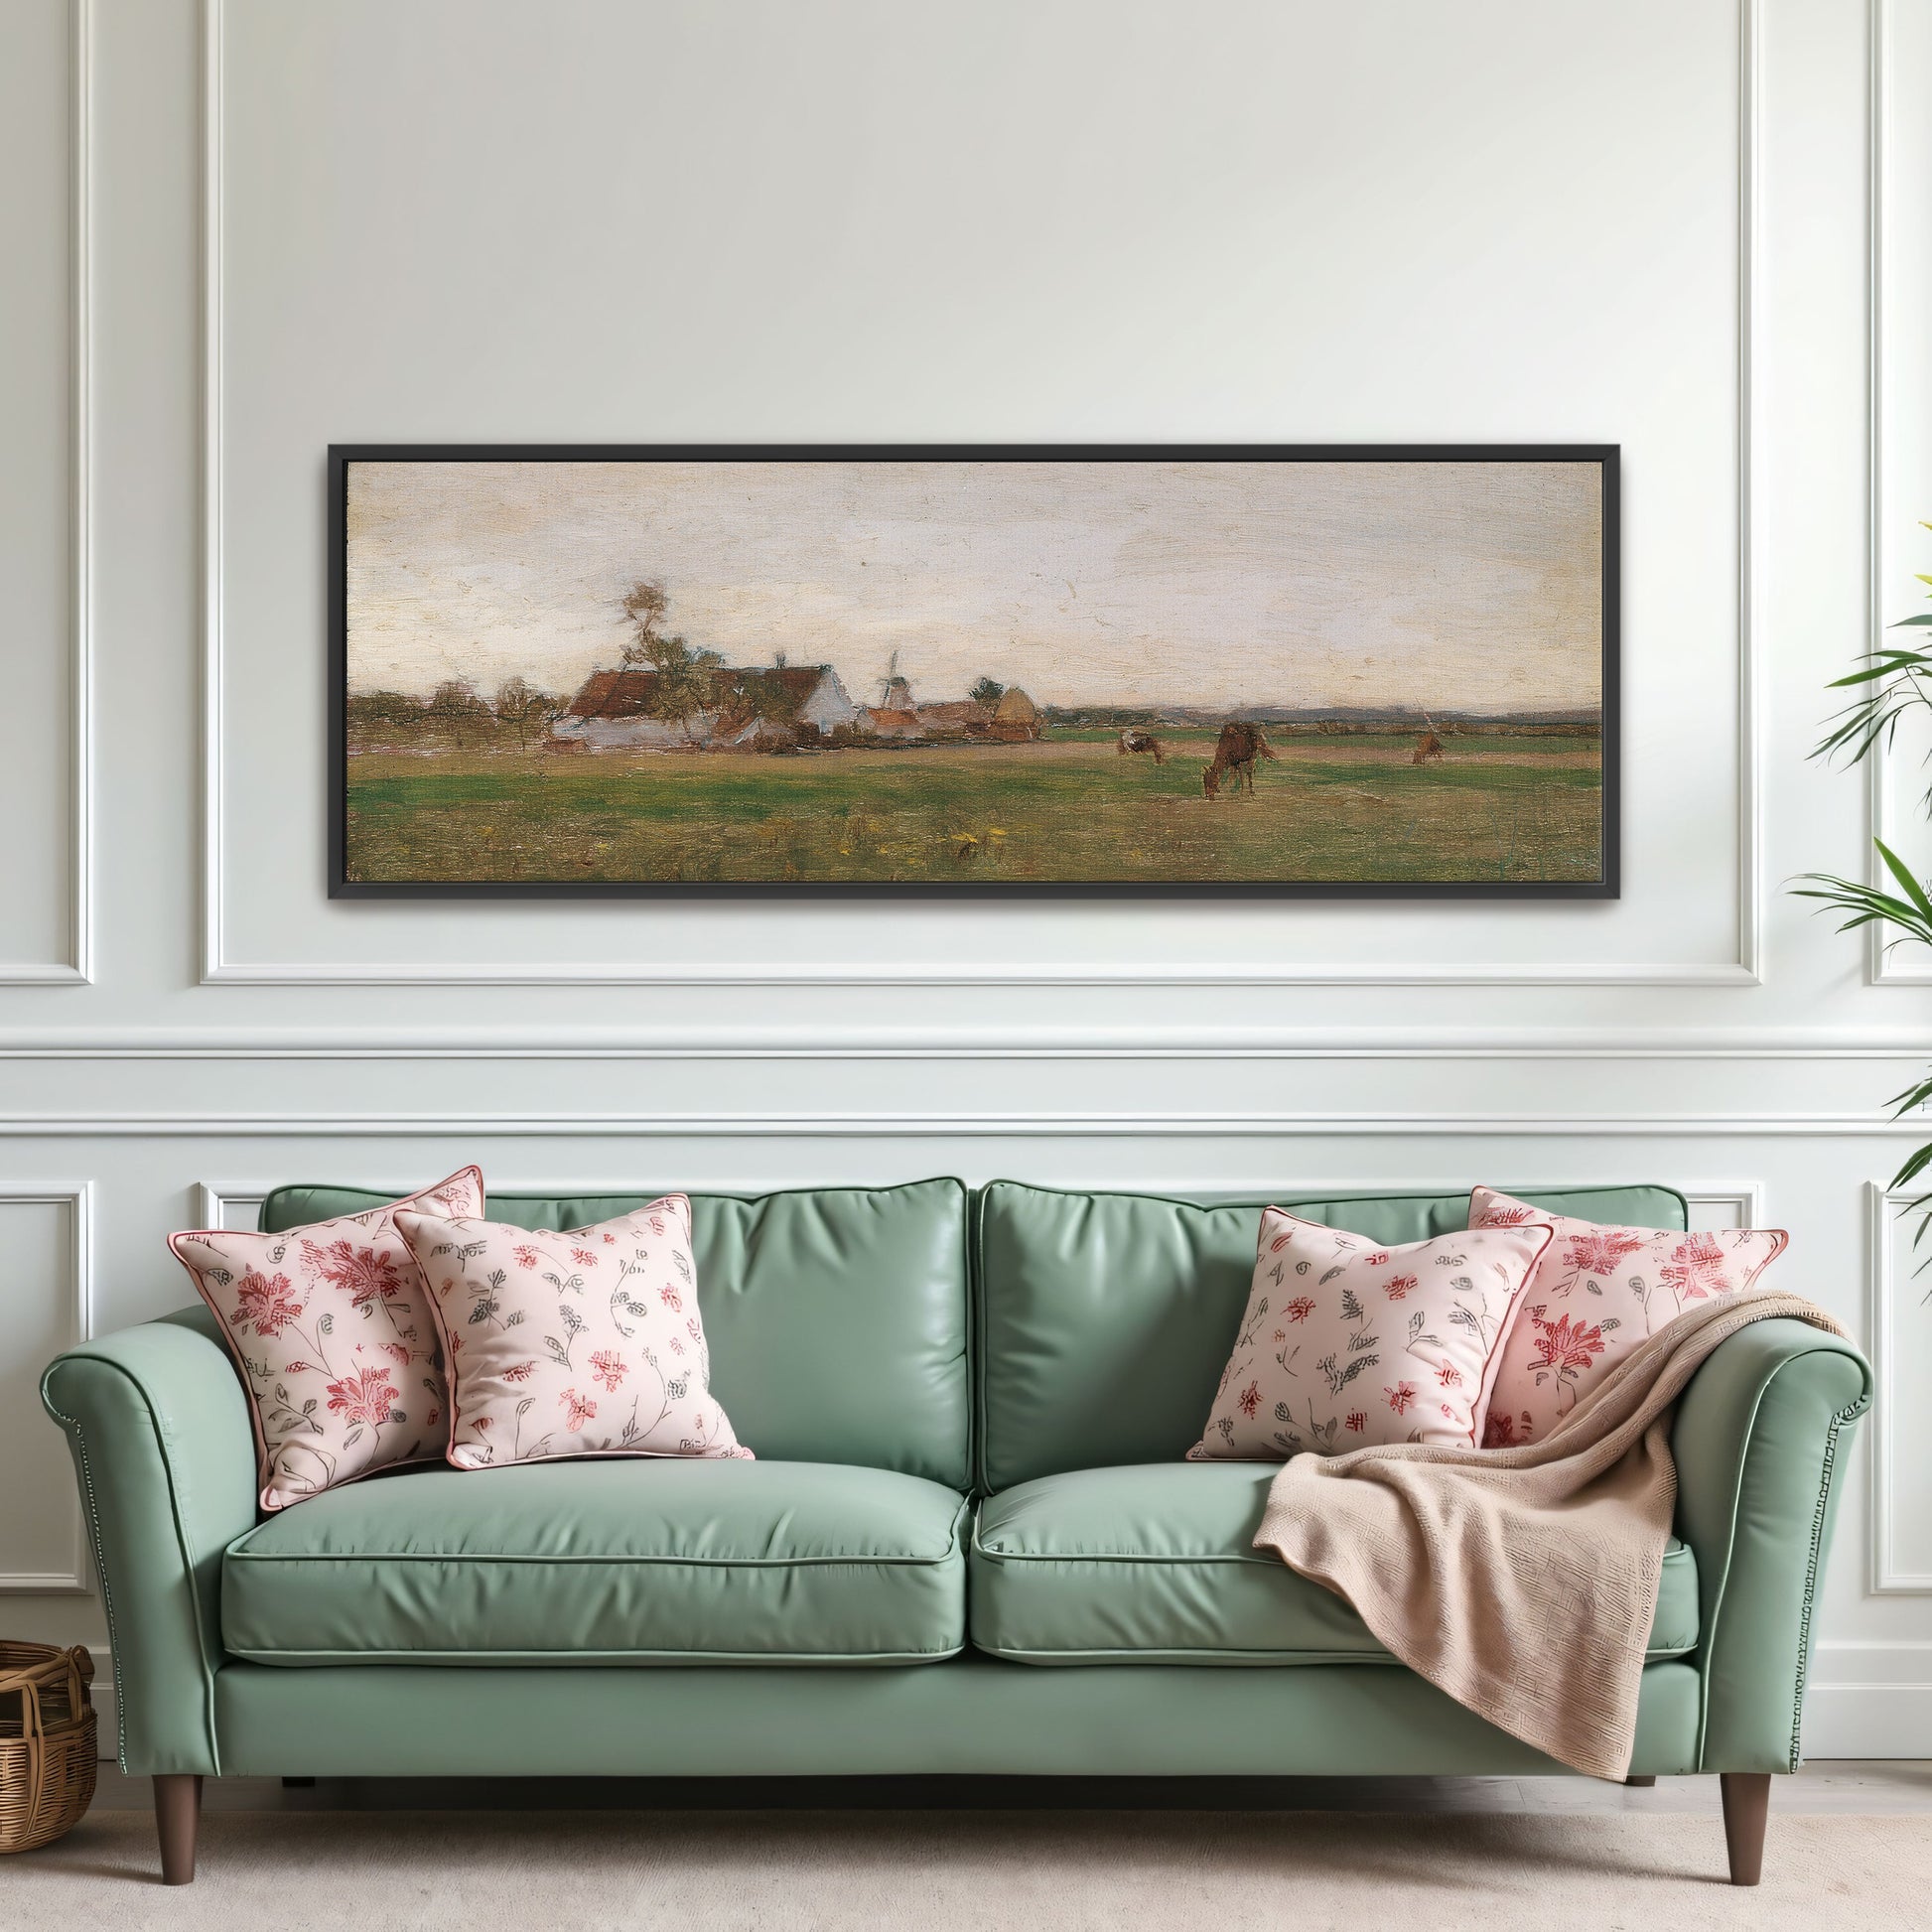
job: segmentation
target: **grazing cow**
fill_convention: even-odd
[[[1248,721],[1235,721],[1223,725],[1212,761],[1202,769],[1203,794],[1210,800],[1217,797],[1225,781],[1237,792],[1244,782],[1250,794],[1254,791],[1254,767],[1259,759],[1273,760],[1277,758],[1259,725]]]
[[[1426,763],[1441,762],[1444,759],[1444,748],[1438,736],[1431,730],[1422,735],[1412,756],[1412,765],[1422,765]]]
[[[1127,728],[1122,728],[1118,736],[1117,756],[1139,755],[1151,753],[1157,765],[1166,761],[1166,751],[1161,741],[1150,732]]]

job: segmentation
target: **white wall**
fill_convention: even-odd
[[[1912,1142],[1882,1105],[1932,1054],[1920,961],[1880,965],[1782,893],[1794,873],[1861,869],[1869,810],[1912,843],[1910,762],[1876,787],[1806,763],[1832,675],[1916,598],[1932,512],[1932,0],[1386,0],[935,5],[467,0],[17,0],[0,15],[0,537],[9,710],[0,809],[12,834],[0,941],[0,1224],[13,1244],[0,1345],[0,1418],[66,1333],[138,1319],[186,1297],[158,1236],[287,1177],[410,1182],[479,1152],[501,1183],[736,1185],[949,1172],[1173,1187],[1659,1178],[1686,1186],[1711,1224],[1767,1218],[1794,1230],[1791,1276],[1876,1350],[1891,1402],[1849,1467],[1810,1709],[1813,1752],[1932,1753],[1932,1313],[1876,1190]],[[323,447],[332,440],[1046,440],[1618,441],[1624,448],[1625,897],[1614,904],[1451,907],[1270,903],[371,905],[323,897]],[[48,1588],[78,1572],[66,1450],[33,1417],[0,1423],[7,1627],[100,1636],[97,1599]]]

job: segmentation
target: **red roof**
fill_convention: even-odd
[[[646,669],[602,670],[590,674],[565,715],[582,718],[620,718],[646,715],[659,672]],[[732,682],[740,694],[751,684],[778,684],[795,708],[804,704],[824,676],[826,667],[801,665],[721,670],[717,675]]]
[[[657,680],[658,672],[638,670],[596,671],[587,679],[565,715],[584,718],[636,716],[645,712],[649,695]]]

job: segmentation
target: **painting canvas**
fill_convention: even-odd
[[[642,893],[672,889],[1078,889],[1614,896],[1616,452],[1612,449],[472,449],[333,450],[332,891],[345,896],[445,892]]]

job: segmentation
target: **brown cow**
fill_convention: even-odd
[[[1234,721],[1223,725],[1212,761],[1202,769],[1203,794],[1209,799],[1216,799],[1224,781],[1238,792],[1244,782],[1250,794],[1254,791],[1254,767],[1258,759],[1273,760],[1277,758],[1259,725],[1249,721]]]
[[[1150,732],[1123,727],[1118,734],[1117,757],[1152,753],[1157,765],[1166,761],[1166,751],[1161,741]]]
[[[1434,731],[1430,730],[1422,735],[1412,756],[1412,766],[1435,762],[1442,762],[1445,757],[1443,744]]]

